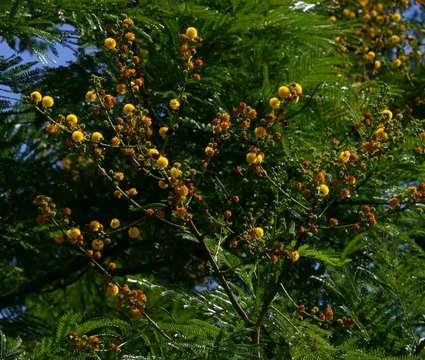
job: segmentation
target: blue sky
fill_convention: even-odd
[[[27,51],[20,53],[10,47],[4,39],[0,37],[0,56],[6,58],[7,58],[13,55],[19,55],[22,59],[22,63],[32,62],[36,62],[33,68],[55,68],[66,65],[71,62],[75,61],[76,57],[73,49],[76,49],[76,45],[56,43],[55,46],[58,52],[58,57],[50,51],[46,51],[43,58],[38,57],[37,55]],[[0,85],[0,98],[5,95],[10,99],[20,100],[21,94],[12,93],[9,88],[3,85]],[[64,31],[74,32],[75,28],[67,24],[63,24],[58,27]]]

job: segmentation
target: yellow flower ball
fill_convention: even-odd
[[[103,240],[99,239],[95,239],[91,242],[91,246],[93,250],[98,251],[102,250],[104,246],[104,244]]]
[[[393,113],[388,109],[384,109],[381,114],[388,119],[391,120],[393,119]]]
[[[349,162],[351,156],[351,152],[347,150],[343,151],[342,151],[338,158],[341,163],[345,164]]]
[[[128,234],[130,238],[135,239],[139,237],[140,235],[140,231],[138,227],[134,226],[133,226],[128,229]]]
[[[329,20],[332,22],[336,22],[337,20],[338,19],[334,16],[330,16]]]
[[[160,127],[159,131],[159,135],[163,138],[166,138],[167,137],[167,133],[169,129],[170,128],[163,126],[165,127]]]
[[[298,261],[300,257],[300,253],[296,250],[290,252],[289,251],[288,256],[293,263],[294,261],[294,263]]]
[[[119,287],[115,284],[113,283],[109,283],[107,289],[107,293],[108,295],[113,297],[118,295],[119,291]]]
[[[280,107],[281,101],[276,97],[272,97],[269,101],[269,105],[274,109],[276,109]]]
[[[120,220],[117,218],[113,218],[110,222],[110,226],[112,229],[116,229],[120,227],[121,225]]]
[[[263,162],[264,158],[264,153],[259,153],[256,158],[256,163],[258,163],[259,164]]]
[[[91,141],[97,143],[101,142],[103,139],[103,135],[99,132],[93,132],[92,136],[91,137]]]
[[[71,228],[66,231],[66,236],[71,240],[77,240],[81,233],[80,229],[76,228]]]
[[[124,173],[122,172],[116,172],[114,175],[115,180],[118,181],[123,181],[125,177]]]
[[[116,91],[121,95],[127,94],[126,93],[126,84],[121,83],[116,86]]]
[[[264,127],[260,126],[261,127],[256,127],[254,130],[254,135],[255,133],[256,138],[265,138],[267,135],[267,131]]]
[[[30,95],[31,101],[36,104],[40,102],[42,99],[42,95],[41,93],[37,91],[33,91]]]
[[[176,193],[181,197],[185,198],[189,193],[189,188],[185,185],[180,185],[175,188]]]
[[[161,156],[157,159],[156,163],[159,168],[163,169],[167,167],[169,163],[168,159],[166,157],[162,156]]]
[[[75,126],[78,122],[78,117],[74,114],[70,114],[66,116],[66,122],[71,126]]]
[[[160,188],[164,190],[164,189],[168,188],[168,183],[166,181],[160,180],[159,179],[158,185]]]
[[[252,235],[257,238],[260,238],[264,236],[264,232],[263,228],[259,227],[255,227],[252,231]]]
[[[278,90],[278,95],[283,98],[289,97],[291,94],[289,87],[285,86],[280,86]]]
[[[132,196],[136,196],[138,193],[137,189],[135,188],[129,188],[131,189],[127,190],[127,195]]]
[[[329,187],[325,184],[321,184],[319,187],[319,191],[320,195],[323,195],[321,196],[326,197],[329,193]]]
[[[401,20],[401,16],[400,13],[395,13],[392,15],[392,19],[397,22]]]
[[[397,35],[393,35],[392,34],[391,39],[392,44],[396,44],[400,42],[400,37]]]
[[[393,63],[396,67],[400,67],[402,65],[402,61],[399,59],[395,59]]]
[[[374,69],[377,70],[381,68],[382,64],[380,60],[376,60],[374,63]]]
[[[54,103],[54,99],[50,96],[44,96],[42,99],[42,106],[45,108],[49,108],[53,107]]]
[[[303,90],[301,85],[299,83],[296,83],[292,84],[293,91],[295,92],[297,96],[301,96],[303,94]]]
[[[215,153],[215,151],[212,147],[208,146],[204,149],[205,156],[206,155],[208,157],[213,157]]]
[[[75,142],[82,142],[84,139],[84,133],[81,131],[77,130],[72,133],[72,140]]]
[[[257,160],[257,154],[254,152],[250,152],[248,153],[247,153],[246,157],[246,161],[250,164],[256,164]]]
[[[87,91],[85,95],[85,100],[88,102],[94,102],[96,100],[97,96],[95,91],[89,90],[91,91]]]
[[[159,155],[159,151],[157,149],[153,148],[150,149],[149,148],[147,153],[149,157],[155,157]]]
[[[376,55],[375,52],[371,51],[370,50],[367,54],[367,56],[368,60],[372,61],[374,60]]]
[[[170,170],[170,174],[172,178],[177,178],[181,176],[182,175],[182,171],[178,168],[176,167],[172,167]]]
[[[188,38],[192,40],[196,39],[198,36],[198,32],[196,28],[194,27],[189,27],[186,29],[186,33],[185,33]]]
[[[379,127],[374,133],[375,138],[380,141],[384,141],[388,140],[389,136],[388,135],[385,131],[385,127],[381,126],[383,127]]]
[[[133,104],[127,103],[129,104],[125,104],[123,108],[123,112],[127,115],[131,114],[135,109],[135,106]]]
[[[135,34],[132,32],[127,32],[124,36],[126,40],[130,41],[134,41],[136,38]]]
[[[102,224],[98,221],[96,220],[92,220],[94,221],[91,221],[88,227],[90,231],[94,232],[98,232],[102,230],[103,228]]]
[[[110,50],[115,48],[117,44],[116,45],[116,40],[112,38],[106,38],[104,41],[104,45],[107,49],[111,49]]]
[[[179,109],[180,105],[180,104],[179,100],[175,99],[171,99],[169,103],[169,107],[173,110],[175,110]]]

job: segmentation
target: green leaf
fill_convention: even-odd
[[[344,259],[339,255],[332,253],[329,251],[326,252],[322,250],[311,249],[308,245],[302,245],[299,249],[300,255],[306,257],[312,258],[323,262],[328,265],[341,266],[345,265],[351,261],[350,259]]]

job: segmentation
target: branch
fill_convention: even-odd
[[[292,114],[291,114],[285,119],[287,120],[301,113],[310,105],[313,100],[315,94],[319,88],[323,83],[324,82],[320,82],[314,89],[309,100],[301,109],[297,111]]]
[[[221,285],[224,289],[227,295],[235,310],[243,321],[249,324],[252,324],[248,316],[241,306],[238,302],[235,295],[231,289],[224,275],[221,271],[210,250],[204,239],[204,235],[201,234],[192,220],[189,220],[189,224],[193,232],[197,239],[204,249],[208,257],[209,261],[212,266],[215,273]]]
[[[256,329],[254,337],[254,343],[258,345],[259,345],[260,341],[260,331],[264,321],[266,315],[274,299],[280,288],[280,285],[283,279],[284,274],[286,269],[282,268],[279,275],[278,279],[269,295],[265,300],[263,304],[259,315],[256,324]]]

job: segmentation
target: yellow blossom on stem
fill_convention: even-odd
[[[390,120],[392,120],[393,116],[393,113],[388,109],[384,109],[381,114],[383,115]]]
[[[174,166],[170,170],[170,174],[172,178],[177,178],[181,176],[182,175],[182,171],[178,168]]]
[[[278,95],[283,98],[289,97],[291,95],[289,87],[285,86],[280,86],[278,90]]]
[[[294,263],[298,261],[300,257],[300,255],[299,251],[295,250],[290,252],[289,251],[288,256],[293,263],[294,261]]]
[[[66,122],[71,126],[75,126],[78,122],[78,117],[74,114],[68,114],[66,117]]]
[[[136,196],[138,193],[137,189],[133,188],[129,188],[131,189],[127,190],[127,195],[132,196]]]
[[[138,227],[134,226],[133,226],[128,229],[128,234],[130,238],[135,239],[139,237],[140,235],[140,231]]]
[[[117,92],[121,95],[127,94],[126,93],[126,84],[121,83],[116,86],[116,88]]]
[[[127,32],[124,36],[126,40],[130,41],[134,41],[136,38],[135,34],[132,32]]]
[[[91,246],[93,250],[98,251],[102,250],[104,246],[104,244],[103,240],[99,239],[95,239],[91,242]]]
[[[71,137],[74,142],[78,142],[78,143],[83,141],[84,139],[84,133],[82,131],[78,130],[77,130],[73,132]]]
[[[371,61],[373,61],[374,60],[376,55],[375,52],[371,51],[369,51],[366,56],[367,56],[367,59]]]
[[[95,91],[89,90],[91,91],[87,91],[85,95],[85,100],[88,102],[94,102],[96,100],[97,96]]]
[[[254,152],[249,152],[246,156],[246,161],[250,164],[255,164],[257,161],[257,154]]]
[[[269,104],[271,108],[276,109],[280,107],[281,102],[278,97],[273,97],[269,100]]]
[[[213,157],[215,153],[215,151],[212,147],[208,146],[204,149],[205,156],[206,155],[208,157]]]
[[[166,157],[162,156],[161,156],[157,159],[156,163],[159,168],[163,169],[167,167],[169,163],[168,159]]]
[[[114,175],[115,180],[120,181],[122,181],[123,180],[125,176],[123,172],[116,172]]]
[[[45,108],[49,108],[53,107],[54,103],[54,99],[50,96],[44,96],[42,99],[42,106]]]
[[[31,101],[36,104],[40,102],[42,99],[42,95],[41,93],[37,91],[33,91],[30,95]]]
[[[266,137],[267,135],[267,131],[264,127],[260,126],[261,127],[257,127],[254,129],[254,133],[256,137],[256,138],[260,138],[261,139]]]
[[[170,128],[163,126],[165,127],[160,127],[159,131],[159,135],[163,138],[166,138],[167,137],[167,133],[169,129]]]
[[[71,240],[77,240],[77,239],[81,234],[81,233],[80,229],[76,228],[70,228],[72,229],[68,229],[65,233],[67,237]]]
[[[329,193],[329,187],[325,184],[321,184],[319,187],[319,192],[321,196],[326,197]]]
[[[116,229],[120,227],[121,224],[119,219],[117,218],[113,218],[110,222],[110,226],[112,229]]]
[[[155,157],[159,155],[159,151],[157,149],[153,148],[150,149],[149,148],[147,153],[149,157]]]
[[[89,230],[93,232],[98,232],[102,230],[103,228],[102,224],[98,221],[97,220],[92,220],[88,226]]]
[[[113,297],[118,295],[119,291],[119,287],[115,284],[113,283],[109,283],[107,289],[107,291],[108,295]]]
[[[260,238],[264,236],[264,232],[263,228],[259,227],[254,227],[252,231],[252,235],[257,238]]]
[[[99,132],[94,132],[91,137],[91,141],[97,143],[101,142],[103,139],[103,135]]]
[[[341,152],[338,158],[341,163],[345,164],[349,162],[350,161],[351,153],[349,150],[346,150]]]
[[[112,38],[106,38],[104,41],[104,46],[108,49],[110,50],[115,48],[116,46],[116,40]]]
[[[296,94],[297,96],[301,96],[303,94],[303,90],[301,85],[299,83],[295,83],[291,85],[291,86],[293,90]]]
[[[178,99],[171,99],[169,103],[169,107],[173,110],[175,110],[179,109],[180,105],[180,103]]]
[[[123,108],[123,112],[127,115],[131,114],[135,109],[135,106],[133,104],[127,103],[129,104],[125,104]]]
[[[198,32],[196,28],[194,27],[189,27],[186,29],[186,33],[185,33],[188,38],[192,40],[196,39],[198,36]]]

